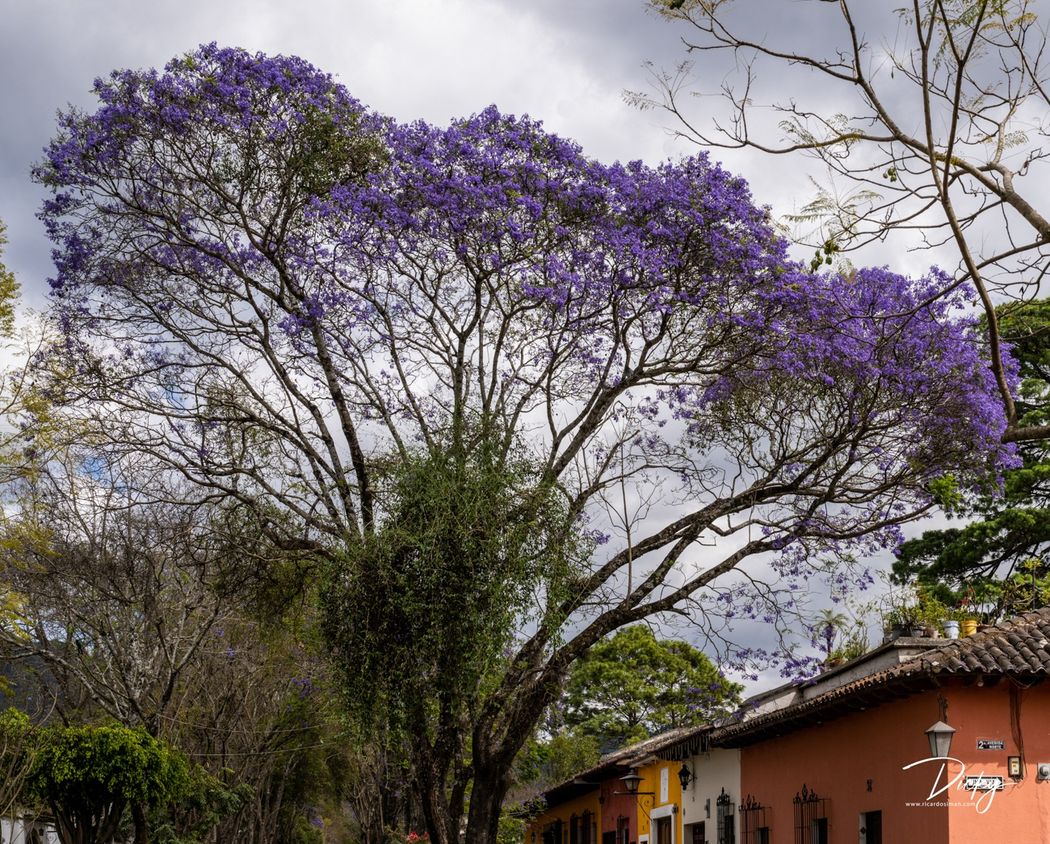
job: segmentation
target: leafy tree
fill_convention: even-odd
[[[729,713],[738,701],[743,687],[726,679],[703,653],[685,641],[658,639],[647,625],[631,625],[593,647],[573,668],[566,689],[566,724],[604,741],[611,740],[621,745],[641,740],[668,729],[701,724]]]
[[[1050,447],[1043,441],[1024,442],[1019,450],[1024,464],[1004,472],[1001,489],[996,485],[977,494],[965,494],[947,478],[936,487],[947,512],[969,522],[962,526],[928,531],[902,545],[893,569],[897,582],[911,582],[933,592],[936,598],[953,605],[964,603],[990,607],[989,616],[995,618],[1050,604],[1050,565],[1045,557],[1050,546]],[[1050,422],[1050,299],[1025,303],[1012,303],[998,307],[998,320],[1020,376],[1019,405],[1021,424],[1037,426]]]
[[[96,83],[97,110],[66,113],[36,177],[53,192],[42,212],[57,249],[53,315],[63,338],[51,354],[78,373],[51,393],[64,416],[102,453],[146,452],[214,498],[248,507],[273,546],[316,554],[329,570],[328,634],[359,713],[371,699],[408,741],[409,774],[434,844],[493,841],[514,762],[576,660],[618,627],[690,607],[698,624],[721,626],[734,611],[766,615],[782,630],[820,555],[896,542],[895,526],[929,510],[928,482],[949,471],[968,482],[974,470],[1007,457],[999,442],[1005,422],[992,375],[943,273],[911,281],[883,269],[816,275],[795,263],[742,182],[701,156],[655,167],[598,163],[532,121],[486,111],[443,128],[401,124],[367,111],[326,75],[295,58],[257,56],[212,45],[172,62],[163,73],[122,71]],[[611,532],[613,491],[650,506]],[[370,650],[377,672],[368,687],[353,660]],[[773,582],[737,572],[759,562]],[[406,685],[401,699],[383,675],[388,669]]]
[[[333,737],[341,733],[335,697],[325,688],[324,663],[309,640],[310,621],[303,617],[303,559],[260,540],[253,520],[236,507],[214,507],[159,472],[143,456],[106,461],[86,443],[64,442],[75,437],[63,430],[20,485],[3,529],[0,557],[4,581],[16,592],[18,612],[0,624],[2,653],[34,668],[41,689],[54,695],[60,716],[75,723],[110,718],[169,742],[203,765],[184,804],[143,813],[158,841],[190,842],[202,837],[263,842],[289,840],[294,827],[322,804],[339,809],[345,778],[345,749]],[[21,678],[20,696],[30,694],[31,676]]]
[[[145,730],[111,726],[93,727],[56,727],[44,728],[37,737],[39,749],[27,782],[28,790],[51,808],[63,844],[101,844],[112,841],[119,831],[126,809],[130,806],[135,816],[136,844],[146,844],[149,835],[144,823],[145,808],[179,800],[189,788],[189,768],[184,757],[164,743],[152,738]]]
[[[15,315],[15,307],[20,287],[13,273],[0,260],[0,336],[10,337],[14,331]],[[6,227],[2,220],[0,220],[0,259],[3,254],[3,247],[7,244]]]
[[[231,786],[212,776],[201,765],[192,765],[189,770],[188,784],[177,802],[164,806],[158,806],[150,813],[151,837],[155,844],[203,844],[216,840],[216,831],[226,819],[237,814],[252,799],[252,787],[244,783]]]
[[[34,748],[29,717],[24,713],[14,708],[7,708],[0,716],[0,817],[14,817],[17,810],[27,805],[29,795],[24,786],[34,763]]]
[[[723,0],[649,0],[649,5],[683,27],[689,54],[725,53],[728,72],[705,72],[704,78],[721,80],[727,112],[714,107],[712,97],[704,98],[706,115],[694,114],[686,105],[692,91],[690,65],[654,73],[657,94],[633,93],[627,98],[644,107],[662,107],[675,117],[680,135],[705,147],[750,149],[772,154],[809,154],[827,168],[829,179],[794,221],[817,226],[809,238],[819,264],[871,243],[903,234],[906,247],[949,245],[959,258],[954,281],[975,290],[984,310],[993,370],[1008,419],[1007,441],[1050,437],[1050,425],[1022,420],[994,307],[997,293],[1031,297],[1050,267],[1050,226],[1043,189],[1048,152],[1043,142],[1050,96],[1047,72],[1047,36],[1032,0],[918,0],[892,5],[850,1],[781,4],[793,25],[768,32],[770,16],[754,16],[750,4]],[[763,84],[773,78],[780,99],[770,101]],[[828,102],[843,103],[831,113]]]
[[[560,724],[557,728],[529,740],[520,753],[515,765],[516,786],[513,792],[514,803],[524,804],[549,787],[563,782],[576,774],[597,764],[601,755],[600,743],[596,737],[580,730],[565,730]]]

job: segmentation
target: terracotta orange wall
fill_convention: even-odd
[[[630,840],[637,842],[638,838],[638,798],[633,798],[623,793],[624,785],[617,776],[604,780],[601,785],[602,803],[602,814],[600,834],[617,831],[617,820],[622,816],[628,819],[630,836]]]
[[[598,824],[598,834],[600,840],[601,830],[599,792],[596,787],[594,790],[578,798],[560,804],[547,810],[530,823],[526,831],[525,838],[526,844],[530,844],[534,841],[538,844],[542,841],[542,833],[545,825],[561,818],[565,826],[567,832],[570,819],[574,814],[578,816],[589,810],[592,814],[594,823]]]
[[[773,844],[790,844],[794,839],[793,798],[804,784],[821,797],[828,798],[829,839],[834,842],[857,842],[860,812],[882,810],[884,842],[921,842],[925,844],[948,844],[948,809],[934,806],[905,807],[908,802],[921,801],[929,794],[934,772],[922,769],[901,771],[903,765],[930,755],[924,731],[941,717],[936,695],[925,694],[854,713],[741,749],[741,800],[737,804],[737,834],[740,841],[739,803],[749,795],[765,806]]]
[[[979,812],[970,793],[953,788],[941,798],[949,800],[949,831],[952,844],[982,841],[995,841],[1013,844],[1050,841],[1050,782],[1036,782],[1036,767],[1039,762],[1050,763],[1050,685],[1045,684],[1011,694],[1009,682],[989,687],[955,687],[944,692],[948,703],[947,720],[957,731],[953,738],[950,755],[965,763],[967,775],[1002,776],[1005,790],[996,793],[989,804],[986,796],[981,808],[988,805],[987,812]],[[1008,776],[1007,759],[1010,755],[1023,755],[1024,777],[1016,782]],[[1003,751],[977,750],[977,739],[1002,739],[1006,745]]]

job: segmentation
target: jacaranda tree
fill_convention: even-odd
[[[922,588],[949,605],[974,605],[982,607],[990,621],[1045,606],[1050,599],[1050,569],[1046,563],[1050,543],[1050,443],[1043,440],[1019,441],[1018,454],[1022,465],[1004,472],[1001,487],[968,492],[953,490],[950,481],[944,485],[944,508],[952,514],[967,521],[963,526],[929,530],[899,547],[893,575],[898,582]],[[1047,425],[1050,414],[1050,300],[1042,299],[1030,302],[1012,302],[997,307],[997,320],[1019,374],[1018,403],[1019,425],[1034,427]]]
[[[395,719],[432,841],[492,842],[513,761],[576,659],[616,628],[669,611],[688,613],[711,636],[738,610],[777,621],[797,609],[785,598],[832,555],[897,542],[896,527],[932,507],[926,485],[947,470],[967,479],[1003,460],[1003,414],[971,322],[942,272],[912,281],[884,269],[820,276],[795,263],[743,182],[702,156],[660,165],[598,163],[531,120],[487,110],[444,128],[382,119],[304,61],[207,46],[157,72],[122,71],[96,83],[97,110],[66,112],[36,174],[52,192],[42,214],[55,245],[54,317],[63,334],[47,395],[83,427],[100,455],[149,454],[212,494],[257,509],[272,540],[327,560],[330,631],[350,689],[373,696]],[[372,685],[361,683],[356,661],[368,648],[378,654]]]

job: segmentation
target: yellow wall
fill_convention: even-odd
[[[682,763],[664,760],[656,760],[639,767],[637,772],[643,778],[638,791],[653,793],[639,795],[638,828],[639,843],[642,836],[648,836],[649,843],[653,844],[652,817],[661,815],[670,807],[674,807],[672,816],[672,825],[675,844],[683,844],[682,817],[682,793],[678,773]]]
[[[597,825],[597,838],[600,843],[601,806],[599,802],[600,791],[596,785],[594,790],[582,796],[550,808],[531,822],[527,828],[525,838],[525,844],[541,844],[543,830],[546,825],[559,819],[564,823],[563,829],[564,841],[567,843],[570,818],[574,815],[581,816],[587,811],[591,811],[593,823]]]

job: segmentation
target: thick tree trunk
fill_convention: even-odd
[[[479,772],[475,778],[472,788],[466,832],[466,841],[470,844],[495,844],[497,837],[502,806],[509,784],[505,772],[502,774]]]
[[[462,806],[451,807],[446,788],[440,783],[432,783],[419,789],[420,806],[432,844],[457,844],[461,841],[471,844],[495,844],[503,802],[510,785],[509,770],[497,770],[498,765],[487,769],[475,770],[471,782],[465,829],[463,825]]]
[[[421,794],[422,807],[431,844],[459,844],[459,826],[461,818],[453,816],[448,810],[447,801],[444,789],[440,786],[436,786]]]
[[[134,844],[149,844],[149,826],[145,808],[141,803],[134,803],[132,806],[132,815],[134,827]]]

